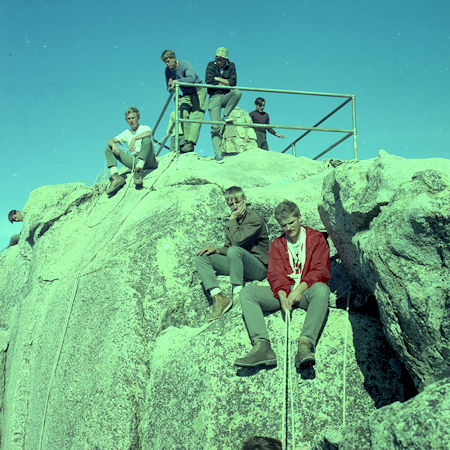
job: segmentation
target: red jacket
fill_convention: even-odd
[[[309,227],[303,226],[306,231],[306,251],[305,264],[302,273],[301,282],[306,282],[308,288],[318,281],[327,284],[330,277],[330,253],[328,244],[322,233]],[[278,291],[283,290],[288,296],[291,290],[291,286],[295,284],[294,280],[287,275],[294,273],[290,264],[287,246],[287,239],[284,234],[272,241],[269,251],[269,257],[267,278],[274,295],[278,300]]]

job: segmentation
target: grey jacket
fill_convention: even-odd
[[[268,265],[268,252],[270,244],[268,236],[267,226],[264,220],[254,211],[247,208],[245,215],[238,220],[230,220],[226,228],[226,236],[224,246],[218,249],[219,254],[226,255],[227,251],[230,246],[238,246],[243,248],[256,256],[263,264]]]

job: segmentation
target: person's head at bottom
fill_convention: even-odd
[[[242,450],[282,450],[282,446],[281,441],[275,438],[266,437],[260,436],[252,436],[245,441],[243,445]]]

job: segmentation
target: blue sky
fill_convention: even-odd
[[[236,63],[239,86],[356,94],[359,159],[374,158],[379,149],[407,158],[450,157],[449,123],[450,6],[448,1],[387,0],[371,1],[341,0],[229,1],[220,3],[201,0],[161,2],[155,0],[128,2],[112,1],[0,0],[0,141],[7,165],[0,182],[0,249],[7,245],[10,235],[20,231],[21,224],[9,224],[6,217],[9,210],[22,208],[32,190],[41,185],[94,179],[103,168],[105,142],[126,128],[123,113],[127,106],[137,106],[141,111],[141,122],[153,127],[167,97],[161,51],[172,48],[180,59],[189,60],[203,81],[206,66],[219,46],[228,47],[231,61]],[[273,122],[309,127],[339,104],[337,100],[266,94],[266,108]],[[338,137],[313,134],[297,147],[298,153],[312,158]],[[351,109],[347,106],[333,119],[326,123],[327,127],[351,128]],[[203,156],[213,156],[209,127],[203,126],[197,150]],[[278,152],[298,136],[298,131],[281,131],[287,138],[282,140],[269,135],[269,147]],[[349,160],[354,154],[350,139],[326,156]],[[239,106],[251,112],[256,94],[244,93]],[[164,136],[168,120],[166,116],[155,134],[158,139]]]

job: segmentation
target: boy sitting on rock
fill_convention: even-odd
[[[244,284],[244,280],[261,280],[265,278],[267,269],[269,241],[266,223],[255,211],[247,208],[247,200],[242,189],[236,185],[225,190],[225,200],[231,211],[230,219],[226,229],[224,246],[219,248],[213,247],[207,247],[198,251],[195,260],[196,267],[205,289],[208,290],[213,300],[212,312],[207,316],[207,322],[217,319],[231,308]],[[224,295],[220,289],[216,274],[229,275],[233,291],[233,301]]]
[[[267,278],[271,286],[248,286],[242,289],[240,298],[243,316],[253,345],[252,351],[245,357],[237,359],[234,364],[240,367],[255,367],[260,365],[269,366],[276,365],[276,356],[271,346],[262,311],[275,311],[281,308],[288,315],[295,305],[307,310],[303,327],[298,344],[298,351],[295,357],[295,364],[298,370],[315,365],[314,350],[317,338],[327,313],[330,292],[327,283],[330,277],[330,255],[328,243],[321,232],[302,225],[300,211],[295,203],[285,200],[276,207],[275,216],[284,234],[274,240],[270,246]]]
[[[117,165],[117,160],[127,167],[134,170],[134,174],[133,179],[136,187],[142,187],[143,183],[142,174],[142,169],[155,169],[157,165],[152,139],[152,133],[149,126],[139,124],[140,116],[139,110],[134,107],[130,107],[125,112],[125,118],[130,128],[124,131],[115,137],[109,140],[105,149],[106,162],[111,174],[110,183],[106,191],[108,195],[113,195],[126,183],[124,178],[119,175]],[[119,149],[117,143],[121,144],[127,143],[131,155],[125,151]]]

